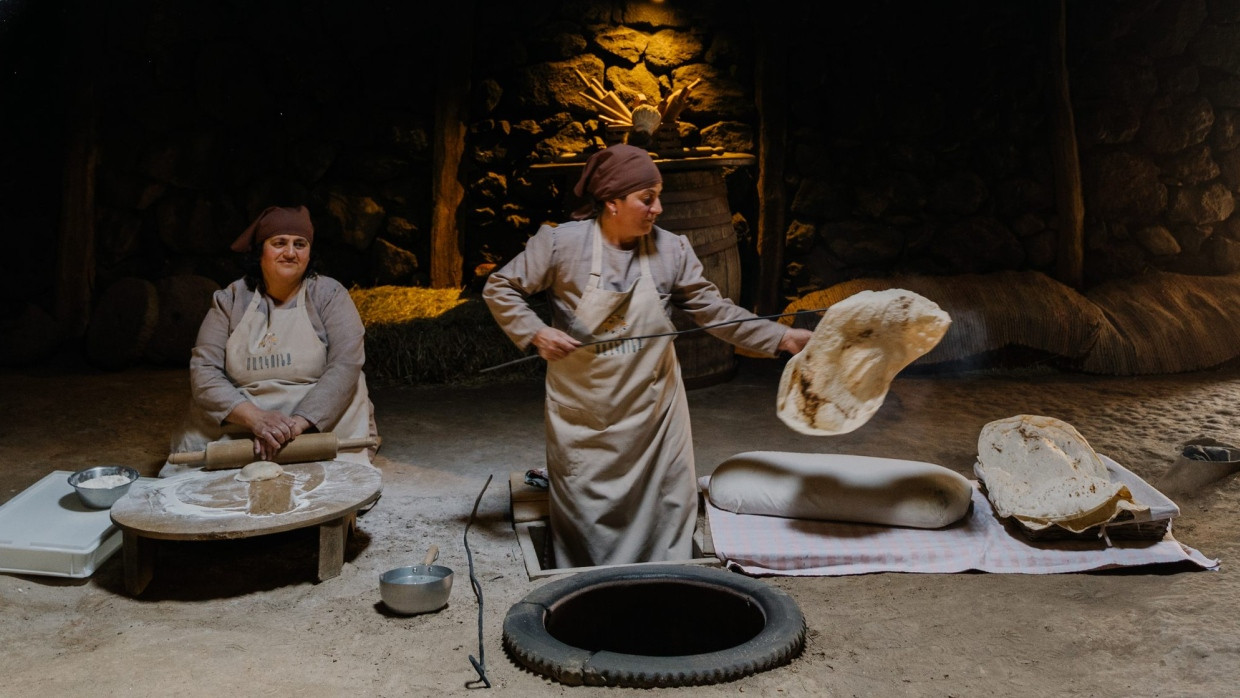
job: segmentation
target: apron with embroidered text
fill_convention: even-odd
[[[327,349],[316,333],[306,306],[306,286],[303,282],[297,293],[295,306],[282,308],[268,307],[266,313],[258,311],[260,303],[266,302],[264,293],[256,293],[237,326],[227,339],[225,367],[226,373],[242,393],[260,408],[289,415],[313,388],[326,369]],[[209,441],[252,437],[250,432],[240,425],[215,423],[203,410],[193,407],[180,442],[173,447],[174,452],[202,450]],[[363,375],[359,379],[350,403],[339,419],[334,422],[317,425],[321,432],[334,432],[338,438],[366,438],[371,432],[371,405]],[[369,464],[370,460],[365,450],[340,451],[335,459]],[[159,475],[167,476],[190,468],[165,465]]]
[[[692,442],[687,402],[671,337],[640,339],[636,337],[673,331],[650,272],[649,258],[655,251],[647,236],[641,239],[638,252],[642,274],[627,291],[609,291],[601,288],[602,236],[596,222],[593,232],[593,256],[590,280],[575,311],[569,333],[584,342],[600,341],[604,343],[580,348],[561,360],[548,362],[546,385],[547,459],[550,483],[550,520],[557,568],[691,558],[697,506]]]

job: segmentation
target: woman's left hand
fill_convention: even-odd
[[[285,444],[311,427],[308,420],[300,416],[291,417],[277,411],[264,410],[249,402],[241,402],[225,420],[229,422],[244,425],[254,436],[254,453],[257,458],[270,461]]]
[[[794,355],[802,351],[814,333],[811,330],[799,328],[789,328],[784,334],[780,341],[778,348],[780,351],[787,352]]]

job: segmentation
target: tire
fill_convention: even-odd
[[[730,681],[787,664],[803,650],[806,632],[804,617],[793,599],[784,592],[749,577],[717,569],[680,565],[643,565],[585,572],[548,583],[528,595],[509,610],[503,626],[503,644],[510,657],[525,668],[565,684],[647,688],[704,685]],[[676,650],[661,647],[659,655],[580,647],[557,638],[547,626],[556,624],[556,615],[594,594],[677,588],[683,585],[685,598],[709,596],[713,600],[729,598],[742,613],[735,614],[708,599],[702,607],[712,623],[751,612],[761,626],[754,635],[736,645],[693,654],[667,654]],[[717,633],[701,640],[708,643],[717,640]],[[596,629],[613,627],[607,623],[595,623]]]

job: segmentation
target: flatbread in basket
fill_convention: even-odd
[[[1033,535],[1057,528],[1077,535],[1121,518],[1126,521],[1149,519],[1149,506],[1136,501],[1129,487],[1114,477],[1103,461],[1074,427],[1056,418],[1032,415],[1019,415],[985,424],[979,436],[976,472],[997,515],[1014,519]]]

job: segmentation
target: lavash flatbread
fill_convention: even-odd
[[[1052,417],[1032,415],[1019,415],[987,423],[979,434],[977,474],[986,487],[988,497],[1000,517],[1015,517],[1034,531],[1056,525],[1076,533],[1113,519],[1123,510],[1138,511],[1142,509],[1125,485],[1113,479],[1105,465],[1085,439],[1072,425]]]
[[[891,382],[899,371],[938,344],[950,325],[951,319],[936,303],[903,288],[882,291],[861,291],[831,306],[819,322],[805,348],[789,360],[784,369],[777,394],[777,415],[792,429],[810,435],[833,435],[851,432],[867,422],[882,404]]]

